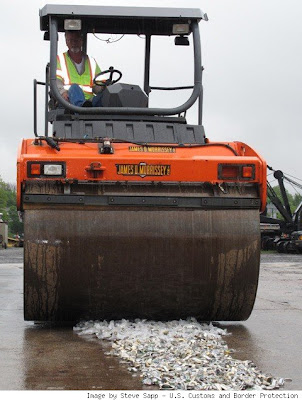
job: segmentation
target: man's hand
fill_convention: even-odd
[[[68,92],[66,91],[62,93],[62,97],[67,101],[69,101]]]
[[[107,86],[102,86],[94,85],[92,89],[93,93],[96,94],[97,94],[103,91],[106,87]]]

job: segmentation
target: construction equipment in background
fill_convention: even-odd
[[[206,14],[196,9],[45,5],[40,11],[40,27],[50,41],[50,62],[45,83],[46,93],[46,121],[44,134],[38,134],[35,122],[35,138],[23,140],[18,157],[18,208],[23,212],[25,236],[24,247],[24,308],[26,320],[49,321],[73,321],[83,318],[105,319],[142,318],[165,320],[193,316],[201,320],[246,320],[251,313],[257,291],[260,257],[260,235],[259,212],[264,209],[266,197],[266,163],[252,148],[242,142],[211,142],[205,135],[202,121],[203,88],[199,22],[207,19]],[[72,105],[62,98],[56,84],[57,34],[72,27],[85,33],[84,49],[87,49],[87,36],[98,34],[138,35],[145,38],[144,77],[143,90],[137,85],[113,82],[121,77],[121,72],[110,68],[100,77],[107,75],[103,97],[103,107],[85,108]],[[177,77],[177,87],[150,86],[150,58],[151,40],[154,36],[172,37],[177,49],[193,40],[194,82],[192,86],[180,86],[181,74]],[[151,90],[177,90],[188,89],[193,92],[182,105],[171,108],[153,108],[148,105]],[[198,124],[187,124],[186,111],[197,101]],[[48,110],[49,93],[62,107]],[[52,122],[52,136],[48,136],[48,122]],[[35,81],[35,93],[39,82]],[[37,113],[35,99],[35,121]]]
[[[291,210],[288,197],[283,180],[288,181],[293,187],[302,189],[302,185],[293,179],[287,176],[281,171],[268,167],[268,169],[274,172],[274,178],[278,181],[278,185],[280,189],[281,199],[278,196],[269,182],[267,182],[267,195],[271,202],[276,208],[280,214],[281,218],[275,218],[269,217],[264,213],[260,214],[261,230],[261,246],[263,250],[276,250],[280,253],[302,253],[302,201],[293,213]]]
[[[24,247],[24,236],[22,233],[21,235],[17,234],[13,236],[15,237],[8,237],[8,242],[9,246],[14,247]]]
[[[8,224],[3,219],[3,215],[4,214],[0,213],[0,248],[2,248],[6,249],[8,244]]]

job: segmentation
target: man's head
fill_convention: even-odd
[[[82,51],[83,41],[83,36],[81,32],[79,31],[66,31],[65,36],[66,44],[69,50],[74,53],[78,53]]]

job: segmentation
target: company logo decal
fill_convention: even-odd
[[[143,177],[150,176],[169,176],[170,174],[171,166],[169,165],[155,164],[149,164],[142,162],[138,164],[116,164],[117,172],[118,175],[131,176],[139,176],[143,178]]]
[[[136,152],[155,153],[175,153],[176,151],[177,150],[173,147],[165,146],[129,146],[129,151],[132,152]]]

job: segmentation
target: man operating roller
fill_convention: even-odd
[[[95,76],[101,72],[100,68],[94,59],[83,52],[83,34],[79,31],[66,31],[65,36],[68,51],[57,56],[57,70],[56,74],[57,78],[57,85],[60,93],[65,100],[76,106],[83,107],[98,107],[102,105],[101,103],[102,87],[94,85],[93,80]]]

